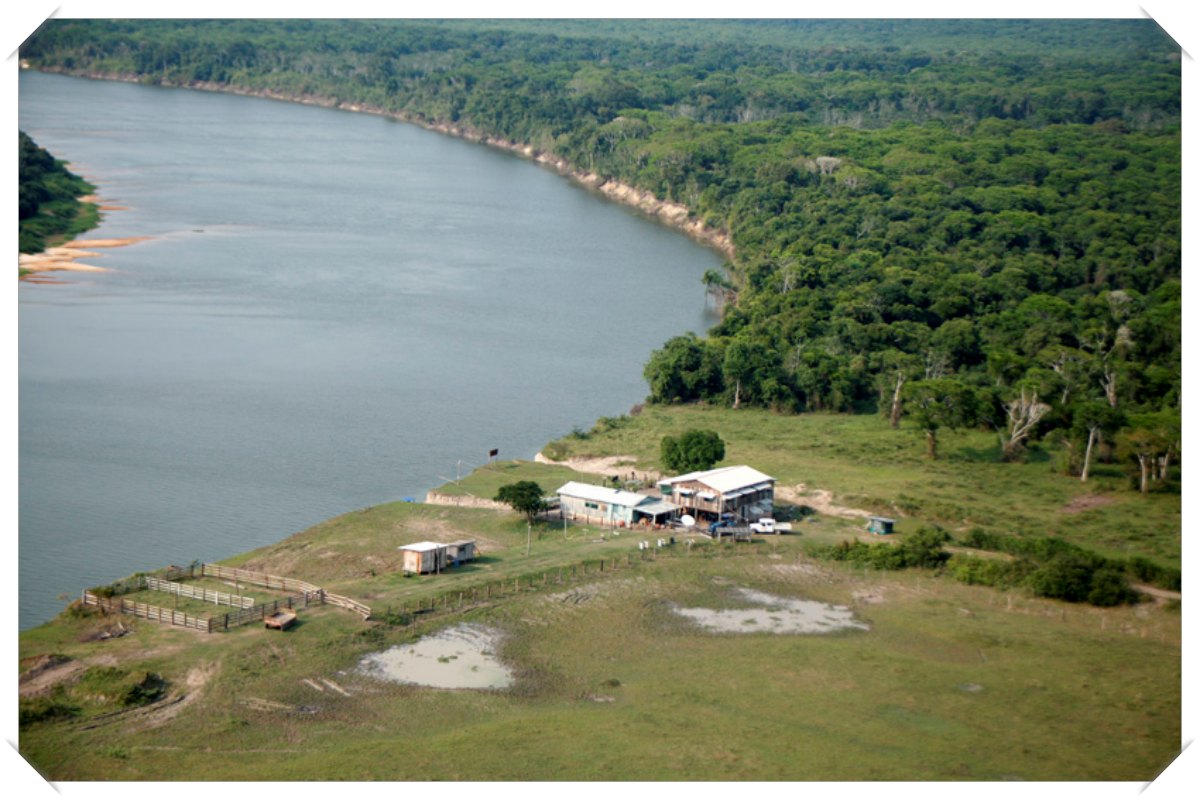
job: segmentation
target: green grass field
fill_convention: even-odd
[[[1054,535],[1109,556],[1142,555],[1169,566],[1181,566],[1181,506],[1179,493],[1138,495],[1119,465],[1099,465],[1086,484],[1055,469],[1052,451],[1033,450],[1025,463],[1001,464],[996,437],[976,431],[942,432],[941,459],[929,461],[922,436],[908,423],[894,431],[879,417],[811,414],[785,416],[754,409],[737,410],[702,406],[647,406],[641,414],[602,421],[590,432],[557,440],[542,451],[552,457],[630,455],[641,468],[658,469],[660,438],[693,428],[714,430],[726,441],[726,464],[746,463],[776,478],[782,487],[803,482],[807,487],[832,491],[838,503],[911,520],[911,524],[937,523],[952,531],[978,527],[1002,533]]]
[[[373,622],[331,606],[300,611],[300,623],[286,634],[252,626],[210,635],[122,617],[133,634],[99,641],[116,619],[68,613],[19,637],[23,670],[50,653],[69,657],[77,672],[21,705],[46,717],[21,726],[20,749],[48,778],[67,780],[1150,780],[1180,749],[1181,631],[1178,603],[1098,609],[972,586],[923,570],[881,573],[808,559],[803,545],[861,535],[860,523],[821,515],[792,536],[766,537],[749,544],[678,544],[653,557],[636,550],[639,535],[542,522],[528,532],[520,515],[483,509],[396,503],[350,513],[225,563],[300,578],[372,605]],[[1108,475],[1107,504],[1073,515],[1061,509],[1087,488],[1051,472],[1048,464],[999,465],[984,458],[986,440],[969,435],[946,437],[946,461],[928,464],[912,431],[891,432],[874,418],[788,417],[707,409],[651,409],[609,431],[551,447],[556,454],[632,455],[652,469],[660,433],[711,426],[729,442],[728,463],[749,463],[788,483],[832,491],[837,502],[897,513],[893,498],[905,495],[918,510],[901,519],[901,533],[920,522],[1043,530],[1122,553],[1121,525],[1155,533],[1129,551],[1179,559],[1178,496],[1141,497]],[[385,682],[357,671],[362,657],[466,620],[503,631],[499,655],[517,676],[513,688],[501,691],[448,691]],[[870,628],[819,635],[717,634],[700,630],[674,612],[676,606],[739,608],[738,587],[847,606]],[[477,539],[481,559],[446,574],[403,577],[396,548],[413,540]],[[510,480],[594,480],[561,467],[512,462],[471,474],[456,489],[483,497]],[[160,702],[131,706],[120,699],[148,673],[162,674],[168,689]],[[412,616],[412,625],[389,613],[462,593],[465,607]],[[521,589],[469,601],[482,587],[511,586],[516,579]]]

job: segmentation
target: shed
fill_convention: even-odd
[[[476,544],[475,540],[462,540],[453,542],[447,544],[447,557],[451,563],[455,566],[461,563],[471,561],[476,558]]]
[[[447,567],[449,547],[445,544],[425,541],[406,545],[400,547],[402,558],[402,569],[406,572],[419,573],[440,572]]]
[[[893,534],[894,529],[895,519],[878,516],[869,516],[868,521],[867,530],[872,533],[883,535]]]

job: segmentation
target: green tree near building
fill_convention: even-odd
[[[690,430],[678,437],[664,436],[660,445],[660,458],[667,471],[683,473],[710,469],[725,457],[725,443],[716,432],[708,430]]]
[[[515,483],[506,485],[500,488],[494,500],[509,505],[513,510],[526,515],[527,521],[531,524],[535,516],[546,508],[543,489],[534,481],[520,481]]]

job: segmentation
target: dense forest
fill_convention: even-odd
[[[93,186],[67,169],[64,164],[38,145],[25,132],[19,132],[19,253],[37,253],[45,249],[48,241],[83,231],[94,225],[95,209],[89,209],[78,198],[95,190]]]
[[[178,85],[258,91],[355,104],[524,144],[585,170],[653,192],[732,238],[736,256],[704,280],[724,319],[708,335],[675,337],[650,356],[645,372],[653,402],[708,402],[779,409],[879,412],[894,425],[911,418],[936,458],[939,430],[982,425],[996,430],[1000,457],[1018,459],[1030,444],[1054,438],[1070,469],[1085,478],[1096,457],[1120,458],[1135,466],[1142,490],[1164,485],[1179,459],[1181,368],[1181,52],[1151,20],[539,21],[136,21],[50,20],[20,50],[33,67]]]

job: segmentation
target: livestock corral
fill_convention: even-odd
[[[281,627],[277,621],[290,613],[294,621],[295,610],[323,604],[337,605],[358,614],[364,619],[370,618],[370,608],[349,598],[330,593],[320,587],[307,582],[281,576],[205,563],[195,563],[187,567],[172,566],[151,574],[140,573],[108,585],[85,590],[81,598],[83,605],[99,607],[106,612],[131,615],[162,623],[211,633],[261,621],[269,627]]]

